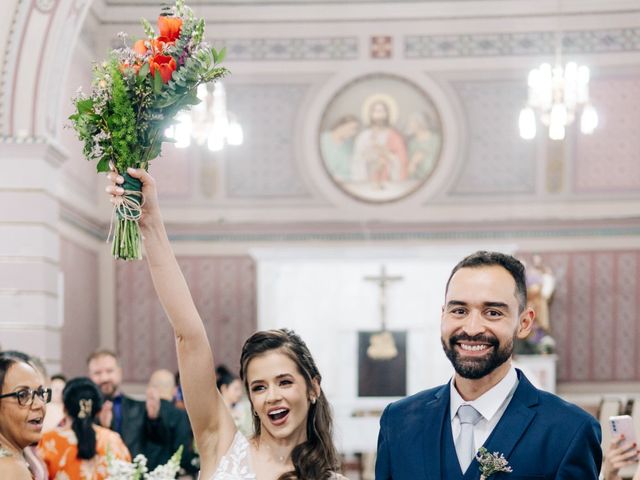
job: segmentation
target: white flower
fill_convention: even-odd
[[[144,455],[140,454],[135,457],[132,463],[115,459],[109,450],[107,454],[108,472],[108,478],[111,480],[174,480],[180,468],[180,461],[182,454],[183,447],[181,446],[166,464],[157,466],[152,472],[148,473],[147,463],[147,459]]]
[[[495,473],[504,472],[509,473],[513,471],[504,456],[498,452],[490,453],[485,447],[481,447],[476,455],[476,459],[480,466],[481,480],[486,480]]]

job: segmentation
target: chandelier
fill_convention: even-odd
[[[165,132],[166,136],[174,140],[176,148],[186,148],[190,146],[192,138],[199,146],[206,144],[210,151],[220,151],[227,145],[237,146],[243,144],[243,130],[235,115],[227,110],[225,89],[221,81],[217,81],[211,90],[206,84],[199,84],[197,91],[197,96],[200,100],[199,104],[194,106],[190,111],[179,114],[176,118],[177,122]]]
[[[528,97],[527,106],[521,110],[519,118],[520,136],[524,139],[533,139],[536,134],[536,111],[542,124],[548,127],[549,138],[555,140],[561,140],[565,138],[565,130],[580,114],[580,129],[583,134],[592,134],[598,124],[598,116],[596,111],[589,101],[589,88],[590,72],[587,66],[579,66],[574,62],[570,62],[563,66],[558,61],[553,68],[549,63],[544,63],[538,68],[531,70],[528,76]]]

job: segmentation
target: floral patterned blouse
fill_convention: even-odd
[[[77,458],[77,439],[72,429],[57,429],[45,433],[38,445],[38,449],[48,468],[50,480],[103,480],[107,478],[107,451],[111,452],[114,458],[131,462],[130,454],[119,434],[108,429],[98,426],[94,426],[96,433],[96,455],[90,460],[81,459]]]

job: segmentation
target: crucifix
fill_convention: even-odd
[[[388,284],[402,280],[405,278],[401,276],[389,276],[386,272],[386,266],[382,264],[381,268],[380,275],[376,276],[365,276],[363,280],[367,281],[376,282],[380,289],[380,301],[379,303],[382,331],[386,331],[386,291]]]
[[[379,275],[363,277],[365,281],[374,282],[379,287],[380,293],[379,307],[380,313],[381,328],[375,331],[365,331],[359,332],[358,349],[358,395],[363,397],[372,396],[406,396],[406,368],[407,364],[406,351],[406,331],[400,331],[390,332],[387,328],[387,302],[386,293],[390,284],[405,279],[401,276],[387,275],[386,265],[381,265]]]

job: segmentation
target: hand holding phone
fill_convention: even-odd
[[[610,427],[613,439],[611,447],[608,454],[607,462],[613,470],[617,470],[619,476],[624,477],[632,477],[638,468],[639,452],[635,430],[632,418],[628,415],[622,415],[620,416],[613,416],[609,418]]]

